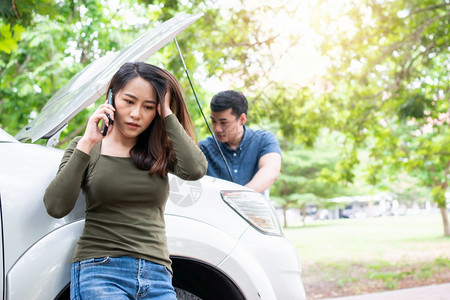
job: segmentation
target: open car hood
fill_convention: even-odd
[[[30,140],[33,142],[41,138],[49,139],[59,131],[78,113],[93,103],[106,92],[107,86],[110,80],[117,70],[126,62],[144,61],[170,41],[191,24],[204,15],[200,13],[195,15],[181,14],[157,26],[138,38],[127,47],[120,51],[111,53],[94,61],[65,84],[46,104],[39,115],[24,128],[16,134],[15,139],[22,141]]]

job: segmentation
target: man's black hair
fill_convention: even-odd
[[[218,112],[226,110],[230,108],[232,109],[232,113],[237,118],[243,113],[247,116],[248,108],[248,102],[246,98],[242,92],[235,91],[231,90],[227,90],[218,93],[212,98],[210,106],[211,110],[215,112]]]

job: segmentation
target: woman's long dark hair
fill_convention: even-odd
[[[157,104],[160,104],[162,116],[164,114],[164,104],[166,91],[170,91],[171,97],[171,102],[170,107],[189,136],[196,142],[196,132],[193,123],[186,106],[178,81],[170,72],[153,65],[141,62],[125,63],[116,73],[111,80],[108,90],[111,89],[114,96],[133,78],[140,77],[148,81],[154,88],[156,92]],[[137,167],[144,170],[149,170],[149,175],[158,174],[164,178],[167,176],[167,172],[173,170],[176,159],[172,144],[166,132],[163,118],[157,112],[155,117],[147,129],[139,135],[136,144],[130,151],[130,155]]]

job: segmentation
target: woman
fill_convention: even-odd
[[[71,283],[71,299],[177,299],[172,285],[171,266],[165,234],[164,211],[169,191],[167,173],[170,172],[186,180],[197,180],[206,174],[207,162],[201,151],[193,140],[195,131],[189,115],[177,80],[167,71],[149,64],[140,62],[124,64],[113,77],[109,85],[113,98],[113,105],[106,103],[101,105],[90,118],[83,136],[75,138],[66,149],[57,175],[46,190],[44,201],[48,213],[55,218],[60,218],[68,214],[74,206],[81,186],[86,199],[85,225],[73,256]],[[110,126],[104,137],[99,127],[100,119]],[[106,113],[112,118],[109,123]]]

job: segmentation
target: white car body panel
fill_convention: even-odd
[[[29,249],[17,262],[9,271],[6,280],[7,292],[6,299],[30,299],[43,300],[52,299],[61,292],[70,280],[72,254],[76,243],[82,231],[85,222],[81,220],[76,222],[63,226],[52,232],[40,240]]]
[[[17,261],[21,254],[26,252],[34,243],[53,230],[59,227],[84,216],[84,208],[82,204],[78,206],[68,215],[61,219],[54,219],[47,214],[42,200],[46,188],[55,175],[64,151],[38,145],[15,143],[2,143],[0,150],[0,165],[4,171],[0,173],[0,187],[3,223],[3,229],[4,243],[8,246],[4,249],[6,274],[13,264]]]
[[[234,183],[207,176],[197,181],[185,181],[175,176],[170,175],[169,184],[170,182],[170,190],[169,199],[166,206],[166,214],[187,217],[197,220],[221,229],[235,239],[239,238],[243,231],[247,228],[248,224],[227,205],[222,200],[217,188],[219,185],[221,190],[241,190],[248,189]]]
[[[2,129],[0,127],[0,142],[13,142],[17,143],[20,141],[18,141],[12,136]]]
[[[179,256],[198,260],[200,259],[204,262],[214,266],[219,265],[229,253],[233,250],[237,243],[237,240],[233,238],[220,229],[194,219],[183,217],[178,217],[167,215],[165,216],[166,224],[166,229],[169,251],[172,256]]]
[[[249,251],[244,247],[237,245],[237,246],[226,260],[223,261],[218,267],[231,276],[237,282],[244,291],[246,299],[251,300],[265,299],[272,300],[277,299],[273,286],[269,279],[268,275],[262,267],[261,265]]]

